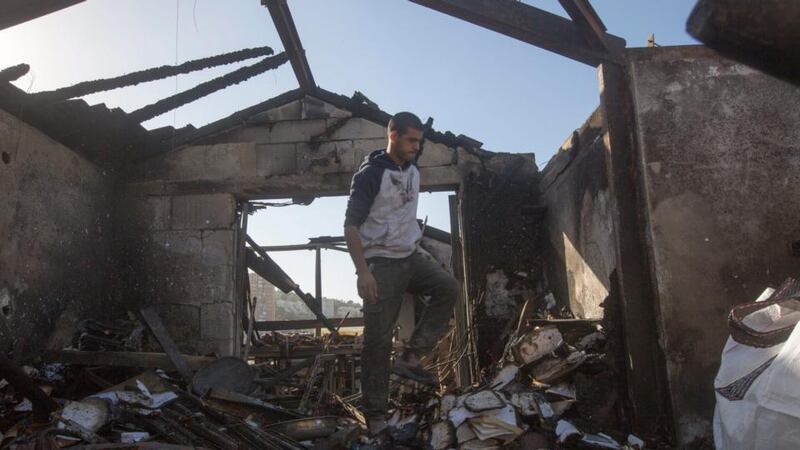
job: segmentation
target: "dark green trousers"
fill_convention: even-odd
[[[416,252],[409,257],[400,259],[382,258],[372,258],[367,261],[378,286],[378,298],[374,305],[364,305],[364,342],[361,361],[361,382],[365,415],[369,418],[382,418],[387,413],[391,353],[393,333],[405,292],[431,297],[411,337],[407,348],[420,355],[430,352],[446,332],[456,302],[460,295],[460,286],[456,279],[442,268],[437,262],[427,255]]]

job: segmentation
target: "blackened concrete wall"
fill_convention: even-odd
[[[544,270],[547,276],[548,284],[558,302],[569,307],[577,318],[604,318],[603,305],[611,289],[610,275],[616,268],[616,244],[614,235],[613,210],[615,203],[610,193],[606,163],[606,149],[602,140],[602,122],[598,109],[583,126],[567,139],[542,172],[539,188],[547,211],[544,222],[545,232],[545,256]]]
[[[78,320],[89,317],[102,318],[113,310],[108,294],[108,270],[112,267],[111,254],[113,179],[106,172],[72,151],[4,111],[0,111],[0,231],[0,351],[13,350],[15,357],[30,356],[53,339],[52,345],[58,346],[69,343]]]
[[[726,315],[734,304],[754,300],[762,290],[800,272],[800,258],[791,250],[800,237],[800,185],[797,181],[800,167],[800,89],[747,67],[724,59],[701,46],[629,50],[629,68],[635,105],[647,228],[647,235],[658,304],[660,340],[666,355],[667,379],[680,442],[690,442],[695,436],[709,436],[714,403],[713,378],[718,368],[721,351],[727,336]]]

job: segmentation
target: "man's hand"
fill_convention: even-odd
[[[372,273],[367,270],[359,272],[357,281],[358,295],[364,300],[365,304],[376,304],[378,293],[378,288],[377,283]]]

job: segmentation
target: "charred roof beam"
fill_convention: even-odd
[[[135,85],[218,66],[230,64],[254,58],[272,55],[274,50],[267,46],[250,48],[185,62],[179,65],[167,65],[134,72],[116,77],[82,82],[56,90],[39,92],[34,94],[35,101],[46,103],[53,103],[94,93]]]
[[[290,61],[301,90],[307,93],[313,93],[317,88],[293,19],[286,0],[262,0],[262,4],[267,7],[283,44],[284,50],[289,56]]]
[[[608,49],[605,40],[605,33],[607,29],[598,15],[588,0],[559,0],[559,2],[575,24],[586,41],[591,47],[597,50],[604,51]]]
[[[85,0],[4,0],[0,2],[0,30],[14,26],[83,2]]]
[[[130,113],[128,117],[137,122],[143,122],[227,87],[241,82],[267,71],[278,67],[286,62],[288,58],[285,52],[274,56],[265,58],[257,63],[243,67],[217,78],[200,84],[192,88],[136,110]]]
[[[608,50],[597,50],[586,42],[579,26],[570,20],[514,0],[409,0],[412,2],[452,16],[547,50],[594,67],[604,62],[621,62],[619,51],[625,47],[625,39],[603,32],[603,41]]]

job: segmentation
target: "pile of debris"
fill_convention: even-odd
[[[431,448],[435,450],[455,448],[466,450],[510,448],[537,449],[562,448],[645,449],[645,442],[635,435],[600,429],[586,415],[586,409],[581,407],[576,391],[575,377],[611,370],[605,355],[606,335],[598,321],[571,319],[533,319],[529,326],[515,333],[508,342],[504,358],[489,381],[466,389],[446,388],[440,392],[416,390],[411,396],[398,392],[387,430],[376,438],[361,437],[361,448]]]
[[[310,448],[344,448],[363,431],[362,424],[348,416],[348,405],[339,398],[334,375],[337,355],[320,353],[284,369],[271,362],[250,364],[239,358],[190,357],[180,354],[154,310],[141,310],[141,322],[131,321],[106,324],[94,321],[83,321],[78,324],[72,348],[59,352],[45,352],[44,359],[75,358],[80,362],[71,364],[43,362],[36,366],[19,367],[3,358],[0,363],[0,428],[3,448],[60,448],[78,446],[85,448],[241,448],[301,449]],[[165,353],[144,352],[156,342]],[[156,368],[142,371],[141,366],[166,366],[170,371]],[[93,365],[87,355],[98,355]],[[312,345],[306,338],[291,337]],[[114,364],[101,364],[112,360]]]
[[[44,352],[38,367],[19,368],[7,361],[0,361],[0,429],[3,433],[2,448],[60,448],[81,445],[91,448],[164,448],[168,446],[219,448],[331,449],[342,448],[430,448],[434,449],[563,448],[643,449],[646,442],[633,435],[615,431],[626,427],[606,417],[615,414],[615,367],[609,356],[610,341],[599,321],[548,316],[521,320],[508,338],[501,360],[474,385],[464,387],[455,382],[455,366],[472,347],[468,338],[455,341],[453,328],[425,364],[439,376],[440,383],[435,388],[392,377],[391,411],[387,429],[376,436],[368,434],[360,406],[360,336],[266,333],[248,343],[249,359],[181,355],[152,307],[130,320],[109,324],[86,320],[79,323],[71,349]]]

